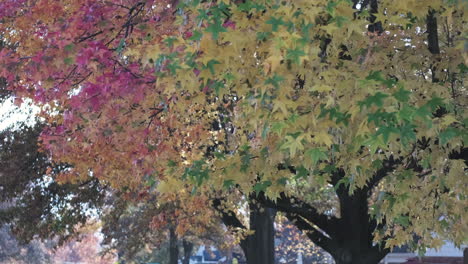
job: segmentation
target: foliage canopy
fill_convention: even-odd
[[[31,97],[41,106],[48,125],[42,135],[42,146],[54,161],[74,165],[56,179],[61,182],[78,182],[93,177],[125,191],[135,191],[150,186],[153,192],[171,193],[191,185],[194,193],[259,193],[266,203],[290,213],[298,224],[311,232],[309,236],[328,251],[348,246],[349,241],[334,232],[336,226],[363,226],[360,231],[371,237],[366,247],[374,247],[372,239],[389,247],[418,240],[417,246],[438,246],[444,237],[459,243],[466,242],[468,230],[466,205],[467,185],[465,152],[467,136],[466,91],[464,84],[467,69],[466,32],[466,1],[446,0],[422,1],[349,1],[345,0],[245,1],[137,1],[133,0],[119,1],[21,1],[5,0],[0,5],[0,30],[4,46],[0,52],[0,74],[18,97]],[[311,190],[336,194],[337,207],[320,213],[309,205]],[[309,210],[293,211],[299,205]]]

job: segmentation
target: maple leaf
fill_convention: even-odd
[[[272,29],[273,32],[277,32],[279,28],[279,26],[284,25],[285,23],[282,19],[282,17],[277,18],[272,16],[264,23],[271,25]]]
[[[317,163],[322,160],[327,160],[328,158],[327,154],[326,153],[323,149],[317,148],[314,148],[307,150],[305,153],[311,160],[313,166],[316,166]]]
[[[286,55],[286,59],[288,59],[297,64],[302,64],[303,62],[306,58],[306,54],[302,49],[296,48],[294,49],[288,49]]]
[[[304,146],[302,142],[305,136],[306,135],[298,133],[296,134],[288,135],[285,137],[286,143],[285,141],[281,147],[281,149],[289,150],[289,153],[291,157],[294,157],[295,156],[297,151],[299,151],[304,150]]]
[[[207,29],[206,27],[205,32],[211,33],[214,40],[217,40],[219,36],[219,34],[223,32],[227,32],[227,29],[219,22],[220,23],[217,22],[213,23],[209,23]]]
[[[403,102],[407,102],[410,98],[411,92],[407,90],[406,90],[402,87],[400,87],[398,91],[392,94],[398,101]]]
[[[371,96],[368,96],[365,100],[358,102],[358,103],[362,111],[363,106],[370,108],[373,104],[377,106],[378,107],[382,107],[384,99],[388,97],[388,95],[380,92],[378,92]]]

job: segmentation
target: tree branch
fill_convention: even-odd
[[[390,158],[384,161],[383,162],[383,167],[378,170],[377,171],[369,181],[367,186],[369,190],[372,190],[372,188],[378,185],[380,181],[396,168],[399,164],[401,164],[402,159],[394,159],[392,155]]]
[[[283,212],[287,214],[297,215],[301,217],[314,224],[330,236],[334,235],[334,226],[337,222],[338,219],[336,217],[323,214],[319,213],[316,208],[315,208],[296,197],[292,196],[288,196],[284,193],[281,193],[279,198],[275,201],[270,199],[262,192],[256,197],[257,201],[266,207],[274,208],[279,211]]]
[[[212,203],[213,207],[217,212],[221,214],[221,218],[223,222],[226,226],[228,226],[236,228],[246,229],[246,228],[237,217],[235,213],[231,210],[227,210],[227,212],[222,206],[222,199],[216,198],[215,198]]]
[[[318,230],[315,228],[303,218],[299,215],[285,212],[286,216],[290,221],[294,223],[297,228],[306,234],[309,239],[322,248],[328,252],[333,252],[334,248],[334,244],[332,239],[327,237]]]

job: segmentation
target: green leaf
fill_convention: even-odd
[[[205,32],[211,33],[214,40],[217,40],[219,36],[219,33],[223,32],[227,32],[227,29],[222,26],[221,22],[217,22],[215,23],[209,23],[207,29],[206,27]]]
[[[65,57],[67,58],[64,58],[64,62],[66,65],[70,65],[74,64],[74,59],[69,57]]]
[[[383,102],[386,97],[388,97],[388,95],[380,92],[378,92],[372,96],[367,97],[365,100],[357,102],[362,111],[362,107],[365,106],[369,109],[372,105],[373,104],[377,106],[377,107],[381,107],[383,106]]]
[[[167,166],[173,168],[177,166],[177,163],[175,161],[169,160],[167,164]]]
[[[452,127],[448,127],[447,129],[443,131],[439,134],[440,144],[443,145],[447,144],[449,140],[450,140],[455,137],[459,136],[460,132],[458,129]]]
[[[286,79],[282,76],[275,73],[273,77],[271,77],[266,80],[265,80],[264,84],[269,85],[267,84],[271,84],[277,89],[281,88],[279,86],[279,85],[281,82],[285,80]]]
[[[176,73],[178,69],[182,69],[182,68],[179,64],[179,62],[175,61],[173,61],[166,66],[168,70],[169,70],[172,75],[176,75]]]
[[[212,75],[214,75],[215,74],[214,65],[218,64],[222,64],[219,61],[212,59],[211,60],[207,62],[206,69],[207,67]]]
[[[401,138],[401,143],[402,141],[403,146],[408,146],[409,143],[416,140],[416,136],[415,129],[417,127],[411,124],[407,123],[399,128],[399,134]]]
[[[380,148],[386,148],[386,144],[383,139],[383,137],[379,135],[375,135],[364,142],[363,144],[367,146],[372,154],[373,154]]]
[[[379,108],[376,112],[370,113],[366,116],[368,116],[368,122],[369,124],[373,122],[376,126],[379,126],[384,123],[385,124],[391,124],[395,123],[396,117],[394,112],[385,112],[380,109]]]
[[[385,79],[382,75],[381,71],[371,71],[369,75],[366,78],[366,80],[374,80],[380,82],[384,82],[385,80]]]
[[[409,216],[401,215],[398,217],[394,219],[395,223],[397,223],[402,226],[404,227],[408,227],[410,223],[409,218]]]
[[[262,182],[256,183],[253,188],[256,193],[265,192],[267,188],[271,186],[272,184],[272,182],[270,181],[264,181]]]
[[[235,184],[234,180],[224,180],[223,184],[223,188],[228,189],[229,189],[235,185]]]
[[[400,87],[398,91],[392,94],[394,98],[401,102],[405,102],[409,101],[410,97],[409,97],[411,93],[410,91],[403,89],[405,88]]]
[[[387,79],[383,77],[381,71],[371,71],[369,75],[366,78],[367,81],[371,81],[371,80],[379,82],[385,85],[389,88],[393,87],[397,82],[396,79],[391,78]]]
[[[464,63],[460,63],[457,67],[459,69],[460,73],[461,73],[463,74],[468,72],[468,68]]]
[[[73,45],[75,44],[69,44],[65,46],[64,49],[64,50],[68,52],[72,52],[73,51],[75,46]]]
[[[302,25],[301,30],[302,39],[301,40],[305,43],[307,43],[311,41],[311,36],[310,31],[314,25],[311,23],[306,24]]]
[[[287,49],[286,58],[297,64],[300,64],[300,58],[306,55],[304,51],[298,48],[294,48],[296,49]]]
[[[282,177],[281,178],[277,180],[277,183],[280,185],[285,186],[287,184],[288,180],[288,178]]]
[[[198,30],[194,30],[192,33],[192,35],[189,39],[189,40],[196,41],[200,41],[203,35],[203,33],[202,32]]]
[[[388,139],[389,139],[391,133],[398,134],[399,134],[400,131],[395,127],[389,126],[381,126],[377,128],[379,129],[378,130],[376,134],[377,135],[382,135],[383,137],[383,141],[385,144],[388,143]]]
[[[281,135],[284,128],[286,128],[288,126],[285,122],[281,121],[280,122],[276,122],[272,123],[271,127],[271,131],[277,134],[277,135]]]
[[[163,42],[167,44],[166,45],[170,48],[172,48],[174,43],[177,39],[176,37],[168,37],[164,39]]]
[[[383,161],[379,159],[377,159],[373,161],[372,164],[372,168],[377,169],[379,169],[383,167]]]
[[[120,54],[120,52],[121,54],[124,48],[126,43],[125,44],[125,40],[123,37],[119,42],[119,44],[116,50],[116,52]]]
[[[284,20],[283,22],[282,17],[278,18],[273,17],[269,17],[271,18],[264,23],[269,24],[272,26],[272,31],[274,32],[278,31],[278,29],[280,25],[284,25]]]
[[[269,32],[257,32],[257,40],[262,41],[264,41],[268,39],[268,37],[272,34]]]
[[[305,167],[301,165],[302,166],[297,167],[296,169],[296,173],[295,177],[296,179],[300,179],[301,178],[306,179],[309,173],[309,172]]]
[[[299,150],[303,150],[304,148],[302,141],[303,141],[303,136],[304,135],[300,136],[301,132],[297,132],[299,133],[287,135],[285,138],[286,142],[283,143],[281,147],[281,149],[285,150],[289,150],[290,157],[294,157],[297,151]]]
[[[444,107],[445,105],[445,104],[442,98],[436,96],[436,97],[431,98],[430,101],[427,102],[426,105],[427,106],[432,110],[430,111],[434,111],[436,110],[440,107]]]
[[[198,12],[198,16],[196,18],[198,22],[199,23],[200,23],[204,20],[208,20],[209,18],[209,9],[199,9],[197,10]]]
[[[341,16],[337,16],[333,18],[332,21],[336,23],[339,28],[340,28],[348,21],[349,21],[347,17]]]
[[[328,158],[327,154],[322,149],[318,148],[314,148],[307,150],[305,153],[306,157],[308,157],[311,159],[312,163],[312,165],[316,166],[317,163],[322,160],[327,160]]]
[[[399,120],[403,120],[411,122],[413,119],[415,115],[416,110],[414,107],[407,105],[409,104],[404,104],[400,111],[397,112],[397,116]]]

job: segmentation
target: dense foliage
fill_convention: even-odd
[[[42,146],[54,162],[73,165],[56,176],[57,181],[74,183],[95,178],[125,192],[173,193],[182,188],[192,189],[192,195],[226,195],[232,207],[238,205],[240,198],[256,193],[259,202],[282,211],[316,243],[331,253],[338,263],[375,263],[389,251],[383,248],[408,243],[419,248],[438,246],[445,237],[459,244],[466,242],[467,225],[466,196],[466,128],[467,124],[465,75],[467,70],[466,29],[466,2],[453,0],[417,1],[337,0],[181,1],[95,1],[5,0],[0,5],[0,29],[2,41],[0,74],[9,89],[15,92],[19,104],[24,97],[32,98],[41,108],[47,124],[42,134]],[[331,195],[335,198],[333,207],[322,211],[314,207],[313,200]]]

